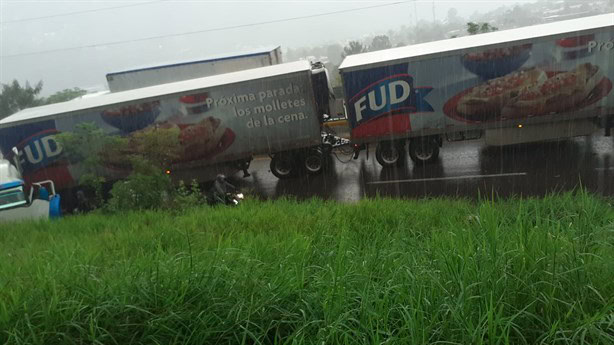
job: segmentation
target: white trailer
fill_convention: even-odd
[[[238,164],[248,162],[254,155],[272,155],[271,171],[280,178],[292,176],[300,167],[311,173],[320,173],[328,146],[324,147],[321,126],[323,115],[328,113],[328,82],[321,66],[304,61],[299,61],[254,69],[112,93],[24,110],[0,120],[0,151],[7,157],[13,157],[12,148],[17,147],[25,181],[53,180],[59,191],[76,186],[83,172],[81,162],[69,160],[54,137],[57,133],[74,130],[79,123],[93,123],[110,135],[119,135],[132,140],[145,133],[176,135],[180,145],[178,157],[174,158],[168,167],[175,179],[204,181],[211,180],[220,172],[236,171]],[[102,151],[103,174],[113,179],[127,175],[131,168],[127,156],[142,153],[136,144],[121,154],[108,154]]]
[[[352,140],[356,144],[377,143],[376,158],[381,165],[388,166],[402,162],[406,148],[415,163],[435,162],[444,138],[450,141],[479,138],[483,136],[489,145],[505,145],[549,140],[592,134],[600,127],[605,127],[607,136],[614,117],[614,93],[612,89],[614,78],[614,12],[602,15],[521,28],[348,56],[340,66]]]
[[[239,71],[249,69],[274,65],[282,63],[281,48],[279,46],[272,48],[267,48],[235,54],[218,55],[195,61],[183,61],[154,66],[149,66],[128,70],[110,73],[109,72],[106,76],[110,92],[117,92],[156,85]]]

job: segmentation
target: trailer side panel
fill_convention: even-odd
[[[59,133],[73,130],[79,123],[93,123],[108,134],[125,136],[129,138],[148,131],[174,131],[178,133],[181,146],[181,155],[168,167],[176,171],[199,171],[195,168],[247,158],[253,155],[265,154],[318,145],[320,141],[320,128],[318,108],[315,102],[310,70],[266,78],[188,91],[177,94],[139,101],[127,102],[97,109],[77,112],[69,116],[59,114],[28,123],[11,126],[5,123],[0,130],[0,148],[5,156],[11,157],[11,147],[19,148],[26,181],[53,179],[59,189],[73,186],[82,174],[81,162],[69,162],[63,154],[62,148],[53,137]],[[105,169],[104,174],[112,177],[125,175],[124,167],[127,159],[121,156],[104,157]]]

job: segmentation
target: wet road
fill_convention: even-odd
[[[364,150],[358,160],[351,160],[350,156],[339,154],[338,158],[348,163],[343,163],[333,157],[332,169],[322,175],[297,178],[288,180],[278,180],[269,172],[269,159],[265,158],[253,161],[250,171],[253,176],[243,179],[240,174],[233,176],[232,181],[238,186],[265,199],[290,195],[301,199],[313,197],[343,201],[356,201],[364,197],[387,196],[407,198],[418,198],[428,196],[453,196],[473,198],[496,195],[500,197],[519,196],[540,196],[551,192],[571,190],[581,185],[590,191],[603,195],[614,195],[614,137],[599,136],[573,138],[565,141],[506,147],[485,147],[480,140],[452,143],[444,143],[438,163],[426,166],[415,166],[408,157],[403,167],[383,169],[376,161],[372,149],[367,158]]]

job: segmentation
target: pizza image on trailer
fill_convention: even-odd
[[[170,121],[154,124],[142,130],[131,133],[128,139],[129,144],[118,152],[106,152],[103,158],[105,162],[108,166],[118,168],[127,168],[130,163],[126,155],[146,153],[144,146],[147,143],[140,139],[147,135],[161,136],[165,134],[175,136],[178,142],[177,152],[169,152],[173,158],[171,163],[180,163],[206,159],[210,159],[220,154],[230,147],[235,140],[235,133],[229,128],[225,127],[220,119],[212,117],[207,117],[196,124],[178,124]]]
[[[612,87],[611,82],[603,74],[600,67],[589,63],[585,63],[578,66],[573,70],[565,72],[551,73],[545,82],[522,90],[502,111],[502,116],[506,118],[534,116],[563,112],[577,109],[599,99],[608,94]]]
[[[547,76],[545,72],[536,68],[532,69],[517,71],[498,78],[492,79],[464,93],[458,100],[455,111],[468,120],[480,121],[484,121],[498,117],[501,113],[502,108],[512,99],[518,95],[522,90],[542,83],[547,80]]]
[[[569,71],[546,72],[538,68],[515,72],[499,78],[493,79],[485,83],[459,93],[447,101],[443,109],[446,116],[462,122],[475,123],[543,115],[574,111],[588,106],[597,102],[607,96],[612,91],[612,82],[604,75],[599,66],[589,63],[584,63]]]

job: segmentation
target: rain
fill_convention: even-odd
[[[80,123],[91,122],[108,134],[132,138],[151,131],[176,131],[182,146],[179,156],[169,160],[163,168],[176,180],[209,182],[222,172],[235,184],[265,199],[285,196],[353,201],[380,195],[407,198],[430,196],[457,196],[461,197],[539,195],[582,187],[604,195],[612,194],[611,164],[613,143],[607,132],[611,122],[611,31],[599,28],[584,36],[565,31],[565,22],[581,30],[588,16],[596,18],[612,10],[612,1],[529,1],[498,4],[477,1],[457,2],[431,1],[369,2],[181,2],[165,1],[121,2],[104,5],[94,2],[67,3],[50,1],[31,3],[2,1],[2,54],[0,82],[30,88],[34,105],[51,104],[40,108],[25,109],[1,121],[2,151],[7,158],[16,145],[28,179],[57,178],[58,189],[73,188],[86,170],[81,161],[66,162],[54,135],[72,130]],[[537,106],[528,99],[531,90],[564,77],[575,78],[581,73],[591,73],[580,96],[559,97],[555,104]],[[134,142],[131,149],[108,160],[105,174],[115,179],[126,174],[116,170],[127,153],[138,153]],[[79,92],[78,99],[52,105],[53,96],[68,90]],[[551,35],[535,35],[533,24]]]

